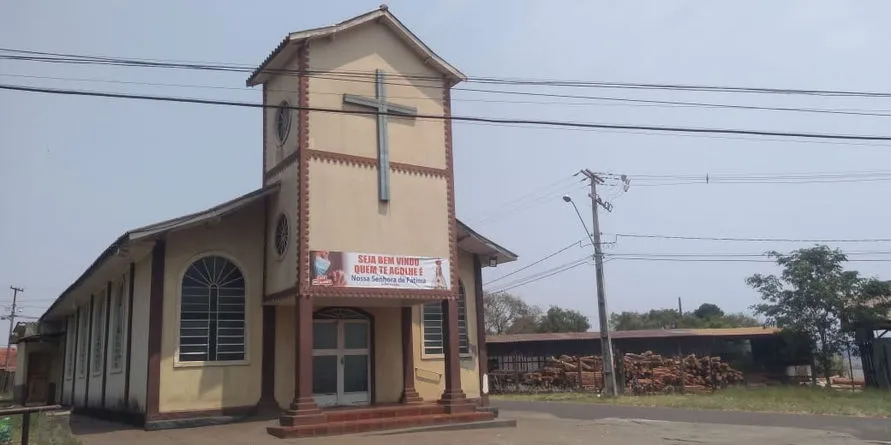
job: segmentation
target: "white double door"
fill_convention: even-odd
[[[360,405],[370,404],[370,323],[366,320],[315,320],[313,327],[313,390],[315,402],[321,407]]]

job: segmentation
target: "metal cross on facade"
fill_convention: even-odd
[[[387,203],[390,199],[390,188],[389,179],[390,169],[388,139],[388,116],[393,115],[412,117],[417,116],[417,108],[405,106],[386,102],[385,75],[382,70],[375,70],[375,98],[370,98],[345,93],[343,99],[345,103],[376,109],[377,128],[378,167],[379,185],[379,200]]]

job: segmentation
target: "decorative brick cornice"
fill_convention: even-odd
[[[280,162],[270,169],[264,176],[266,181],[273,179],[277,175],[289,167],[297,162],[299,158],[299,150],[296,150],[288,155]]]
[[[378,169],[378,160],[374,158],[348,154],[319,150],[308,150],[310,159],[363,167]],[[390,165],[393,171],[409,174],[444,178],[448,178],[448,170],[405,163],[391,162]]]

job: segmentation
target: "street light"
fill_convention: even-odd
[[[586,224],[579,210],[576,205],[572,199],[569,195],[563,195],[562,199],[565,202],[571,204],[575,211],[585,231],[585,232],[592,244],[596,246],[598,244],[595,244],[591,233],[588,229]],[[595,246],[595,252],[598,250]]]
[[[572,205],[586,233],[594,248],[595,270],[597,293],[597,298],[600,332],[604,380],[604,390],[607,396],[618,396],[618,391],[614,369],[612,346],[607,315],[603,267],[597,208],[598,204],[593,179],[591,194],[592,202],[593,232],[588,230],[587,226],[578,208],[570,196],[566,195],[562,197],[563,201]]]

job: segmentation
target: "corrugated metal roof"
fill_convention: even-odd
[[[670,329],[615,331],[611,333],[612,339],[657,338],[682,337],[752,337],[777,335],[781,330],[770,327],[746,327],[744,328],[702,329]],[[525,342],[600,339],[600,332],[581,332],[579,333],[547,333],[492,335],[486,337],[486,343],[508,343]]]

